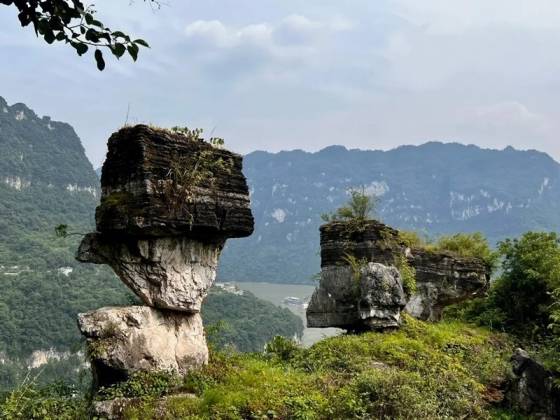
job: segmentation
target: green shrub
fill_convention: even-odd
[[[354,379],[340,392],[340,404],[336,405],[336,418],[371,419],[425,419],[438,417],[438,401],[426,392],[426,384],[418,373],[402,372],[392,368],[372,370],[359,375]]]
[[[281,360],[286,361],[291,360],[295,355],[299,353],[300,348],[295,341],[281,336],[275,336],[270,342],[266,344],[265,349],[265,354],[277,357]]]
[[[151,372],[140,371],[131,375],[127,381],[105,388],[100,388],[96,397],[99,400],[106,400],[123,397],[130,398],[156,397],[160,397],[169,393],[177,389],[181,383],[181,379],[175,375],[171,373],[163,371]]]
[[[403,241],[406,246],[411,247],[422,248],[428,246],[431,242],[424,236],[415,231],[399,230],[398,234],[401,241]]]
[[[361,222],[368,220],[370,220],[374,213],[378,204],[379,198],[373,195],[367,194],[364,186],[359,189],[350,189],[350,198],[346,205],[339,208],[333,213],[329,213],[321,215],[322,220],[326,222],[338,221]]]
[[[471,234],[465,233],[461,233],[448,236],[442,236],[435,241],[435,243],[428,245],[428,248],[436,251],[446,251],[451,252],[461,257],[478,258],[482,259],[492,270],[496,268],[499,256],[496,252],[492,250],[487,240],[482,234],[477,232]]]
[[[409,263],[407,258],[403,255],[399,255],[396,259],[396,266],[401,276],[403,284],[403,288],[407,296],[412,296],[416,291],[416,270]]]
[[[42,387],[35,386],[33,381],[26,381],[22,385],[7,395],[5,399],[0,405],[0,419],[11,420],[32,420],[36,419],[47,420],[79,420],[87,418],[88,405],[76,388],[58,382]]]

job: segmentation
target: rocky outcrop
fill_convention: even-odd
[[[183,235],[208,242],[214,238],[220,241],[225,238],[249,236],[253,230],[253,218],[251,212],[248,187],[242,171],[242,157],[224,149],[217,148],[201,140],[190,138],[180,133],[139,125],[132,127],[125,127],[109,138],[107,157],[102,169],[101,182],[102,192],[101,203],[96,212],[97,230],[105,234],[124,234],[138,236],[161,237]]]
[[[513,372],[515,376],[507,396],[509,403],[517,410],[523,414],[528,415],[543,420],[551,420],[560,418],[560,390],[554,385],[554,381],[560,379],[556,377],[539,363],[532,359],[528,353],[522,349],[516,349],[511,359]]]
[[[450,253],[408,247],[397,231],[375,220],[361,223],[347,222],[331,222],[321,227],[321,278],[319,286],[314,293],[307,310],[308,325],[318,327],[340,327],[348,329],[380,329],[398,327],[401,309],[406,306],[406,311],[419,319],[435,321],[441,318],[443,309],[447,306],[476,296],[484,292],[489,284],[489,269],[482,260],[471,258],[462,258]],[[415,276],[416,290],[411,296],[404,296],[401,276],[396,268],[404,265],[408,266]],[[384,275],[368,273],[371,279],[380,277],[385,280],[364,281],[367,272],[373,267],[370,263],[377,263],[376,272]],[[356,264],[360,266],[359,294],[356,291]],[[371,317],[367,316],[367,301],[370,305]],[[371,296],[364,301],[364,294]]]
[[[102,189],[101,202],[96,211],[96,231],[84,236],[76,256],[79,261],[110,265],[123,282],[147,305],[118,308],[105,308],[79,315],[79,327],[87,341],[96,386],[106,386],[124,380],[133,372],[159,370],[181,374],[207,363],[208,352],[199,312],[202,302],[215,279],[220,252],[228,238],[248,236],[252,233],[253,223],[246,181],[241,171],[242,157],[215,147],[193,136],[139,125],[122,129],[109,138],[107,158],[103,166],[101,179]]]
[[[309,327],[337,327],[355,331],[364,330],[377,330],[398,327],[400,323],[400,313],[406,303],[401,277],[397,269],[377,263],[368,263],[358,268],[359,272],[353,272],[353,268],[349,266],[328,266],[323,269],[321,275],[321,284],[312,297],[307,310],[307,323]]]
[[[415,269],[416,285],[416,291],[410,298],[405,308],[407,312],[417,318],[430,321],[438,321],[441,317],[445,307],[457,303],[482,295],[489,285],[490,272],[483,260],[471,258],[463,258],[447,252],[435,252],[412,247],[407,253],[409,265]]]
[[[100,386],[110,385],[120,378],[124,379],[131,373],[138,371],[162,370],[183,374],[192,369],[207,363],[208,355],[200,314],[185,315],[177,312],[160,310],[146,306],[134,306],[130,307],[109,307],[78,315],[79,328],[88,341],[90,360],[94,369],[95,383]]]
[[[127,237],[123,239],[108,237],[98,233],[92,233],[85,236],[79,248],[77,256],[78,260],[110,265],[122,281],[136,293],[147,305],[191,313],[200,311],[201,303],[215,279],[219,256],[222,246],[215,243],[206,243],[185,237],[143,238],[139,239]]]

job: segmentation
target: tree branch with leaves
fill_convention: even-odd
[[[93,48],[97,67],[101,72],[105,67],[105,62],[103,50],[107,50],[113,55],[119,59],[127,53],[136,62],[141,47],[149,48],[148,43],[142,39],[133,39],[122,31],[117,30],[113,31],[96,18],[97,11],[90,5],[85,5],[81,0],[0,0],[0,4],[17,7],[18,11],[18,18],[22,27],[32,26],[37,36],[43,38],[49,45],[58,42],[63,42],[74,48],[78,55],[82,56]],[[155,0],[143,0],[158,8],[160,3]]]

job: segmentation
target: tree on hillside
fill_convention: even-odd
[[[146,41],[139,39],[133,39],[128,35],[119,30],[114,31],[107,27],[95,17],[97,12],[92,6],[87,6],[80,0],[0,0],[0,4],[16,7],[19,11],[18,18],[22,28],[32,25],[37,36],[42,38],[49,44],[56,42],[63,42],[74,48],[79,56],[86,54],[90,49],[94,49],[94,57],[98,68],[101,72],[105,67],[105,62],[102,50],[107,50],[119,59],[127,52],[135,62],[141,46],[149,47]],[[155,0],[143,0],[158,8],[160,3]]]
[[[502,274],[493,284],[486,299],[479,301],[473,301],[472,307],[467,310],[467,317],[494,328],[498,328],[530,340],[536,336],[548,336],[552,333],[560,338],[560,315],[558,311],[560,303],[560,240],[556,233],[528,232],[517,239],[509,239],[499,244],[499,253],[502,259]]]

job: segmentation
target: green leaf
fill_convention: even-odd
[[[79,56],[81,56],[87,52],[88,51],[88,47],[86,44],[80,43],[78,43],[74,45],[74,46]]]
[[[98,37],[101,38],[105,39],[108,43],[111,43],[112,41],[111,35],[109,33],[103,32],[97,32]]]
[[[49,44],[52,44],[55,40],[55,36],[52,30],[47,30],[46,32],[45,30],[44,37],[45,41]]]
[[[97,64],[97,68],[101,71],[103,71],[105,67],[105,61],[104,61],[102,52],[98,49],[96,49],[94,55]]]
[[[118,58],[122,57],[122,55],[126,52],[126,48],[123,44],[119,43],[116,43],[115,45],[111,47],[111,50],[114,55]]]
[[[112,36],[116,38],[118,38],[116,37],[126,38],[126,36],[123,32],[119,31],[116,31],[112,33]]]
[[[135,61],[137,60],[139,48],[138,47],[136,44],[130,44],[127,48],[127,50],[130,55],[133,59]]]
[[[89,13],[86,13],[84,16],[85,20],[88,25],[91,25],[94,20],[93,16]]]
[[[149,44],[144,40],[142,39],[137,39],[133,41],[133,43],[146,47],[146,48],[150,48]]]
[[[92,20],[90,24],[96,26],[101,27],[99,28],[104,28],[104,27],[103,23],[97,20]]]
[[[85,35],[86,40],[91,41],[95,43],[99,42],[99,38],[98,33],[96,30],[89,28],[91,29],[88,29]]]

